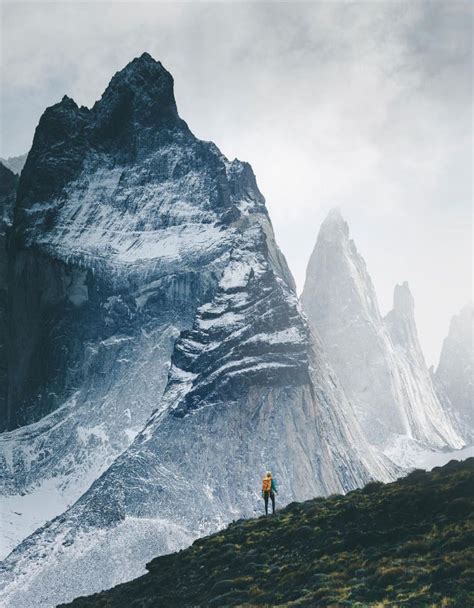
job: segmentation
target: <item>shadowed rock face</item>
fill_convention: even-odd
[[[18,183],[18,177],[9,169],[0,162],[0,203],[1,217],[6,224],[11,223],[16,195],[16,191]]]
[[[302,296],[303,307],[315,330],[319,333],[330,361],[356,410],[358,419],[369,441],[386,449],[391,445],[390,456],[396,458],[401,455],[397,447],[399,438],[405,437],[435,448],[462,446],[462,441],[454,429],[448,413],[442,407],[436,395],[419,345],[414,315],[414,303],[407,284],[395,287],[394,308],[383,320],[380,314],[375,291],[364,261],[349,236],[348,226],[338,211],[334,209],[322,225],[308,266],[305,286]]]
[[[20,370],[14,380],[16,420],[39,420],[2,436],[5,448],[5,492],[35,492],[41,480],[52,484],[62,506],[73,505],[21,543],[4,562],[1,584],[8,605],[26,608],[42,600],[47,606],[134,577],[150,557],[185,546],[193,539],[259,507],[260,471],[271,467],[281,482],[280,503],[351,489],[373,478],[389,479],[395,469],[369,448],[319,344],[300,312],[291,274],[276,244],[264,201],[249,164],[227,160],[212,143],[197,140],[176,113],[170,74],[146,54],[117,74],[99,102],[89,111],[66,99],[43,115],[21,178],[18,210],[15,219],[15,258],[11,271],[17,281],[15,330],[27,346],[14,353]],[[118,545],[128,546],[127,556],[117,565]],[[33,319],[27,331],[20,328],[25,317]],[[31,462],[31,453],[44,456]]]
[[[266,214],[263,198],[259,192],[251,168],[243,162],[228,163],[212,143],[198,141],[178,115],[174,98],[172,76],[146,53],[115,75],[100,101],[91,110],[79,107],[67,97],[44,113],[36,131],[33,146],[21,176],[13,234],[13,253],[11,266],[12,302],[12,370],[7,429],[37,421],[73,395],[83,379],[83,343],[106,340],[117,332],[117,323],[104,318],[104,302],[111,298],[120,298],[122,311],[113,315],[124,333],[143,308],[137,305],[137,293],[143,286],[173,275],[196,271],[197,266],[212,262],[222,241],[223,227],[241,216],[237,201],[251,199],[254,212]],[[175,308],[175,290],[170,298],[162,288],[156,297],[147,297],[147,306],[158,299],[161,307],[152,311],[152,317]],[[276,251],[277,263],[292,282],[283,257]],[[198,285],[193,296],[202,297]],[[194,309],[189,297],[184,305]],[[204,288],[205,293],[212,282],[209,278]]]
[[[468,444],[474,443],[474,351],[473,346],[474,324],[474,306],[470,304],[462,309],[458,315],[454,316],[451,322],[448,335],[444,341],[439,364],[434,376],[437,389],[441,397],[457,418],[462,436]]]
[[[110,234],[121,240],[117,230],[128,231],[131,239],[140,232],[140,224],[151,223],[146,229],[156,228],[157,214],[136,214],[139,203],[132,190],[151,182],[163,182],[178,168],[169,166],[170,155],[163,155],[136,171],[137,165],[144,162],[148,152],[180,138],[190,153],[184,173],[207,163],[195,146],[195,140],[177,114],[171,75],[149,56],[144,55],[115,76],[99,102],[90,110],[78,107],[73,100],[66,97],[58,104],[46,110],[37,128],[32,148],[20,180],[16,215],[13,228],[11,273],[12,343],[8,429],[38,420],[61,404],[75,392],[81,381],[84,342],[108,339],[118,331],[112,322],[105,323],[103,305],[108,298],[122,298],[121,324],[126,334],[137,307],[129,297],[134,285],[112,285],[123,277],[124,271],[100,273],[99,266],[113,262],[114,246]],[[81,197],[87,198],[88,206],[82,204]],[[214,170],[220,170],[214,158]],[[115,222],[121,215],[125,221]]]
[[[7,247],[8,231],[11,226],[18,182],[18,177],[9,169],[0,163],[0,428],[2,427],[7,415],[8,369],[8,358],[7,335],[8,326],[7,319],[8,285],[8,251]]]

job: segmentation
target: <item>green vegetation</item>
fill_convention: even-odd
[[[87,598],[80,598],[71,603],[74,608],[162,607],[167,608],[238,606],[248,608],[254,606],[409,607],[471,608],[474,604],[474,457],[460,463],[454,461],[429,473],[418,470],[392,484],[372,483],[345,496],[338,495],[291,504],[273,517],[235,521],[224,531],[199,540],[186,550],[155,559],[147,566],[149,573],[140,578]]]

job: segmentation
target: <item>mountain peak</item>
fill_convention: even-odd
[[[467,445],[474,443],[473,399],[474,395],[474,353],[473,349],[474,335],[474,308],[473,303],[469,301],[458,314],[453,316],[450,323],[448,335],[444,340],[438,367],[435,373],[435,378],[438,389],[443,398],[448,400],[449,406],[455,413],[459,420],[461,433]]]
[[[463,307],[460,311],[458,316],[463,317],[469,319],[471,319],[474,311],[474,302],[470,301],[463,306]]]
[[[413,315],[414,311],[414,299],[412,295],[407,281],[405,281],[401,284],[397,284],[394,289],[393,306],[393,310],[399,313],[407,315]]]
[[[0,226],[2,222],[2,219],[5,215],[5,207],[9,207],[9,212],[13,208],[16,192],[16,188],[18,180],[18,176],[0,161]]]
[[[473,333],[474,319],[474,306],[472,302],[468,302],[460,311],[460,312],[452,317],[450,324],[448,337],[457,340],[462,341],[466,340],[466,342]]]
[[[338,235],[348,239],[349,235],[349,229],[348,225],[343,216],[339,208],[333,207],[329,212],[326,218],[323,222],[320,229],[320,235],[328,237],[333,237]]]
[[[159,61],[157,62],[154,59],[147,51],[143,52],[141,56],[131,61],[135,61],[148,62],[155,63],[160,63],[161,66],[161,64]]]
[[[305,286],[302,296],[303,300],[308,299],[308,307],[314,307],[309,302],[317,303],[318,312],[314,311],[317,318],[321,314],[323,318],[313,319],[317,326],[329,312],[328,304],[322,302],[326,298],[332,302],[335,298],[341,307],[336,317],[340,314],[347,315],[350,309],[355,315],[362,314],[366,318],[376,322],[380,322],[380,316],[375,291],[364,260],[358,251],[354,242],[350,237],[350,228],[338,208],[332,208],[320,227],[315,247],[308,263]],[[326,290],[325,296],[321,294]]]
[[[161,80],[166,79],[169,84],[173,87],[173,79],[171,75],[164,67],[161,62],[156,60],[148,53],[144,52],[141,56],[135,58],[128,63],[125,67],[120,70],[112,77],[111,84],[114,82],[122,82],[125,80],[133,84],[133,78],[139,76],[146,78],[149,85],[153,80],[157,79]]]
[[[51,106],[47,107],[43,115],[44,116],[54,116],[67,115],[72,112],[72,113],[76,113],[79,109],[79,108],[74,99],[67,95],[63,95],[62,99],[56,103]]]
[[[156,61],[150,54],[145,52],[141,56],[134,59],[114,75],[100,100],[95,104],[93,109],[101,119],[111,119],[114,123],[127,121],[131,119],[135,122],[149,126],[154,126],[165,121],[175,122],[179,120],[174,94],[174,81],[172,76],[164,67],[160,61]]]

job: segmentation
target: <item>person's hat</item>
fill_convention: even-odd
[[[272,477],[272,473],[269,471],[267,471],[266,476],[268,477]]]

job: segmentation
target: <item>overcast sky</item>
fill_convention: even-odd
[[[395,283],[408,280],[415,298],[418,329],[428,363],[436,363],[451,318],[472,296],[472,11],[468,2],[435,2],[205,3],[79,3],[63,2],[3,3],[1,7],[2,72],[0,157],[19,155],[29,149],[36,124],[45,107],[57,102],[65,93],[88,107],[99,97],[115,71],[146,50],[173,74],[179,112],[199,138],[214,141],[226,156],[250,161],[267,202],[279,243],[302,290],[306,266],[322,220],[330,208],[337,205],[350,224],[352,234],[373,278],[383,314],[390,310]]]

